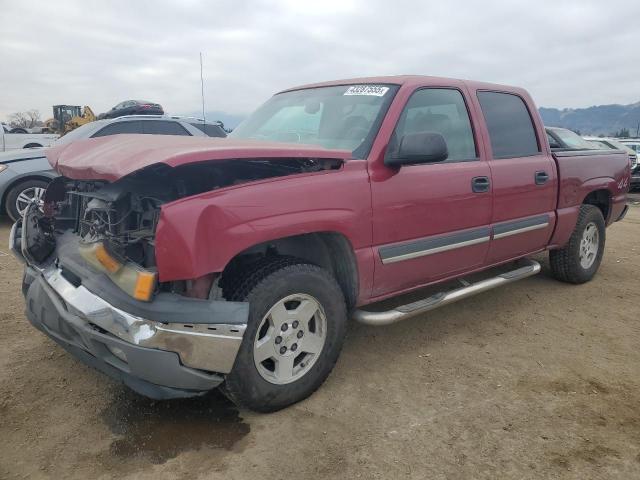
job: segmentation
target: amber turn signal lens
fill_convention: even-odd
[[[155,287],[156,274],[151,272],[138,272],[134,292],[134,298],[144,301],[149,301],[151,297]]]
[[[101,243],[96,246],[95,251],[95,256],[108,272],[113,273],[117,272],[122,266],[122,264],[112,257],[106,249],[103,243]]]

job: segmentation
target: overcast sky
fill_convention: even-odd
[[[325,0],[312,2],[301,0],[275,1],[99,1],[27,2],[0,0],[0,119],[13,112],[36,108],[47,119],[53,104],[88,104],[97,114],[126,99],[146,99],[161,103],[167,112],[177,114],[200,110],[199,51],[204,55],[205,98],[207,110],[219,110],[234,114],[246,114],[279,89],[309,82],[379,74],[422,74],[482,80],[523,86],[529,90],[539,106],[572,107],[640,101],[640,26],[640,1],[545,0],[529,1],[378,1]]]

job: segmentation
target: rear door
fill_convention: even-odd
[[[442,134],[448,146],[449,158],[443,162],[406,165],[399,168],[382,167],[375,174],[371,183],[373,210],[373,238],[376,256],[373,296],[380,296],[408,289],[481,266],[489,248],[492,203],[491,199],[490,170],[476,139],[463,89],[438,87],[426,87],[415,90],[409,98],[397,122],[387,150],[392,151],[403,135],[421,132],[433,132]]]
[[[493,188],[492,241],[487,260],[488,264],[504,261],[543,249],[549,242],[555,223],[555,210],[557,198],[557,178],[555,162],[536,132],[544,132],[541,125],[536,128],[533,116],[524,97],[511,92],[489,91],[479,90],[477,94],[477,100],[486,125],[485,133],[488,137],[487,145]]]

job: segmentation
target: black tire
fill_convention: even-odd
[[[14,185],[8,192],[5,201],[5,209],[9,217],[14,221],[21,217],[16,205],[16,199],[21,192],[30,188],[42,188],[46,189],[48,185],[48,182],[41,180],[28,180]]]
[[[235,280],[236,288],[230,300],[250,302],[250,312],[248,325],[231,373],[227,375],[221,390],[232,401],[239,406],[260,412],[273,412],[305,399],[319,387],[331,372],[339,356],[346,331],[347,311],[344,296],[337,282],[329,272],[317,266],[292,257],[273,257],[257,263],[243,275],[241,281]],[[265,380],[256,367],[253,355],[255,339],[262,319],[276,303],[292,294],[307,294],[317,299],[325,313],[326,321],[326,334],[324,346],[315,362],[304,375],[291,383],[283,384],[275,384]]]
[[[17,127],[10,130],[9,133],[16,134],[26,134],[28,133],[27,130],[21,127]]]
[[[38,148],[42,147],[42,145],[37,143],[29,143],[23,147],[24,149],[31,148]]]
[[[579,284],[587,282],[593,278],[600,266],[604,250],[606,237],[606,230],[605,221],[600,209],[592,205],[581,205],[577,223],[568,243],[564,248],[550,251],[549,255],[551,270],[554,277],[559,280],[568,283]],[[581,264],[580,257],[580,249],[584,231],[590,223],[595,224],[598,232],[598,249],[593,262],[588,268],[584,268]]]

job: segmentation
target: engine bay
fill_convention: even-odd
[[[234,185],[289,175],[339,169],[342,161],[334,159],[292,158],[288,159],[254,159],[202,162],[173,168],[163,164],[152,165],[111,183],[104,181],[78,181],[59,176],[51,183],[44,197],[43,217],[40,221],[42,228],[60,232],[71,230],[81,238],[81,242],[85,244],[104,242],[112,256],[123,261],[130,261],[144,268],[155,268],[154,239],[162,205],[169,202]]]

